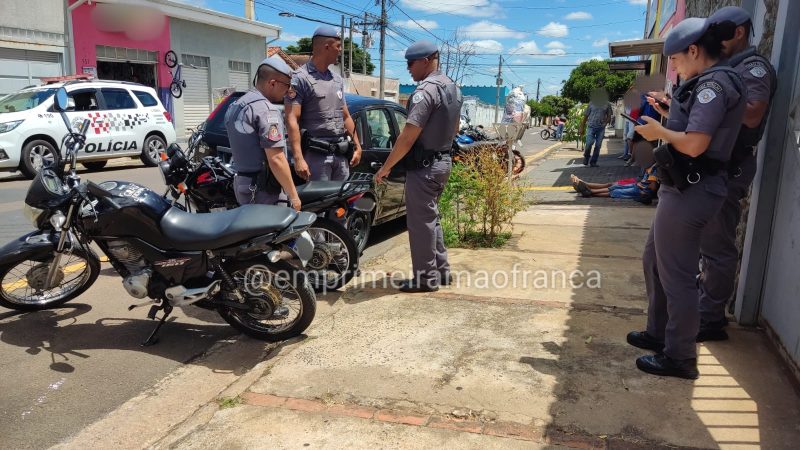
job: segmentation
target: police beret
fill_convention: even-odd
[[[319,36],[326,37],[341,39],[339,32],[335,27],[327,25],[324,25],[317,27],[313,34],[312,38]]]
[[[406,49],[405,58],[409,61],[420,59],[427,57],[438,51],[438,49],[435,44],[429,41],[425,40],[421,40],[415,42]]]
[[[664,43],[663,53],[666,57],[685,50],[691,45],[697,42],[707,30],[709,25],[707,19],[703,18],[686,18],[675,26],[668,35]]]
[[[259,68],[263,65],[266,65],[271,67],[277,71],[287,76],[292,77],[292,70],[285,61],[276,55],[260,61]]]
[[[728,6],[720,9],[715,12],[707,19],[710,24],[714,24],[729,21],[738,26],[743,24],[752,20],[750,14],[743,8],[735,6]]]

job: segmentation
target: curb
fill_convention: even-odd
[[[556,142],[526,159],[526,168],[518,176],[519,179],[525,176],[533,169],[532,164],[547,157],[560,147],[564,142]]]

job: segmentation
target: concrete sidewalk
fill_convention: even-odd
[[[187,418],[169,414],[168,408],[192,402],[192,383],[202,383],[201,374],[164,380],[153,394],[139,397],[62,445],[67,448],[299,448],[738,448],[795,449],[800,441],[800,396],[761,330],[731,326],[731,340],[700,345],[700,378],[694,382],[646,375],[635,368],[634,359],[644,353],[624,343],[627,331],[644,329],[646,304],[640,257],[654,208],[610,199],[583,199],[568,190],[570,171],[584,171],[593,182],[633,176],[638,170],[625,168],[613,155],[618,142],[610,140],[597,169],[570,164],[578,152],[562,147],[530,169],[527,182],[536,197],[536,203],[514,219],[513,239],[505,248],[492,250],[451,249],[451,264],[459,276],[457,285],[432,294],[406,295],[382,285],[393,272],[408,272],[411,260],[403,234],[342,293],[319,298],[328,304],[302,338],[274,347],[256,368],[234,379],[215,401],[195,405]]]

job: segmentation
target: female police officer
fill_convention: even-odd
[[[698,291],[696,286],[700,241],[704,227],[720,209],[727,194],[726,164],[730,157],[746,104],[745,89],[737,73],[726,66],[718,65],[723,41],[731,38],[734,30],[729,24],[709,24],[704,18],[689,18],[681,22],[671,31],[664,44],[664,51],[684,83],[674,92],[666,128],[650,117],[643,118],[648,123],[634,128],[647,140],[661,139],[669,143],[655,150],[662,186],[659,193],[659,202],[643,255],[643,264],[649,305],[646,331],[628,333],[627,342],[637,347],[657,351],[656,355],[642,356],[635,361],[639,369],[652,374],[693,379],[698,377],[695,340],[699,329]]]

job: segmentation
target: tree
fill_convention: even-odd
[[[360,47],[354,41],[353,46],[353,73],[363,73],[364,59],[366,55],[366,73],[372,76],[375,66],[371,61],[371,55]],[[312,38],[304,37],[298,40],[296,45],[288,45],[285,50],[287,54],[305,54],[310,55],[312,52]],[[343,41],[342,46],[342,50],[344,54],[345,67],[349,67],[349,50],[350,40],[347,36]]]
[[[578,102],[589,103],[592,90],[603,87],[608,93],[610,101],[615,101],[623,96],[632,85],[636,74],[632,71],[610,71],[607,61],[590,60],[582,63],[572,71],[562,90],[563,96]]]
[[[541,98],[541,103],[548,105],[553,112],[552,115],[565,116],[569,114],[570,109],[574,106],[576,102],[569,98],[564,97],[560,96],[548,95]]]
[[[546,104],[540,101],[530,100],[526,103],[531,107],[531,117],[552,117],[557,113],[551,104]]]

